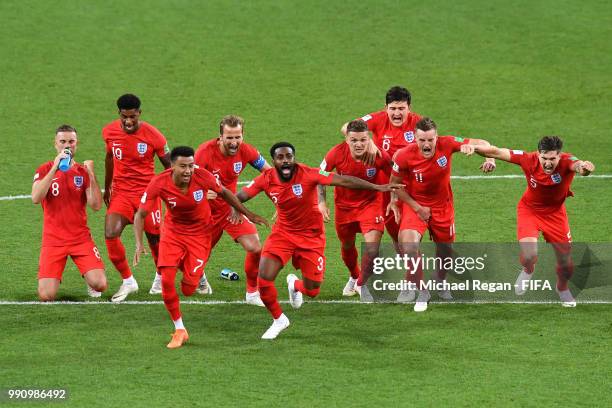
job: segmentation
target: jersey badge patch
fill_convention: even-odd
[[[446,156],[443,156],[437,159],[437,164],[441,167],[446,167],[446,166],[448,163]]]
[[[404,133],[404,137],[406,142],[411,143],[414,141],[414,133],[412,131],[408,131]]]
[[[138,153],[142,155],[145,154],[148,148],[148,145],[145,143],[138,143],[137,145],[137,149]]]
[[[366,174],[368,178],[371,178],[375,176],[377,171],[376,168],[367,168],[366,170]]]
[[[559,173],[555,173],[551,175],[551,178],[554,183],[557,184],[561,183],[562,179],[562,178]]]
[[[243,167],[243,163],[241,162],[236,162],[234,163],[233,164],[233,168],[235,173],[239,174],[241,171]]]
[[[74,176],[73,180],[76,187],[79,188],[83,186],[83,176]]]
[[[292,190],[295,196],[301,196],[303,193],[303,189],[301,184],[296,184],[292,185]]]
[[[193,196],[196,202],[200,202],[203,198],[204,197],[203,190],[197,190],[193,192]]]

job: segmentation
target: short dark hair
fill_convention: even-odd
[[[545,136],[538,142],[538,151],[540,152],[551,151],[555,151],[559,152],[562,150],[563,144],[562,140],[557,136]]]
[[[56,134],[60,132],[73,132],[76,134],[77,134],[77,130],[72,126],[67,124],[61,124],[56,130]]]
[[[427,117],[424,117],[418,121],[415,126],[415,130],[416,129],[423,131],[428,131],[432,129],[436,129],[437,131],[437,126],[435,122],[431,118]]]
[[[394,86],[387,91],[386,98],[386,103],[387,105],[393,102],[401,102],[406,101],[410,106],[411,102],[411,95],[409,91],[405,88],[400,86]]]
[[[117,102],[117,106],[119,110],[123,110],[140,109],[141,101],[136,95],[132,94],[124,94],[118,98]]]
[[[226,125],[229,127],[234,128],[240,126],[244,131],[244,120],[240,116],[234,115],[228,115],[224,117],[223,117],[221,121],[219,126],[220,128],[220,135],[223,135],[223,130]]]
[[[356,119],[348,123],[347,128],[347,134],[350,132],[364,132],[369,130],[367,124],[364,120],[360,119]]]
[[[173,162],[179,157],[191,157],[195,155],[194,149],[188,146],[178,146],[174,148],[173,148],[170,154],[171,163],[172,162]]]
[[[279,143],[275,143],[270,149],[270,154],[273,159],[274,159],[276,149],[280,148],[285,147],[291,148],[292,151],[295,156],[295,148],[291,143],[287,142],[277,142]]]

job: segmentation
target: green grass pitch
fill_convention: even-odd
[[[413,111],[435,118],[442,134],[484,138],[498,145],[532,151],[542,134],[560,134],[568,151],[596,163],[598,174],[611,174],[612,84],[612,4],[598,0],[579,2],[543,0],[499,3],[480,0],[453,1],[198,1],[188,0],[129,2],[122,1],[0,1],[0,121],[5,161],[0,170],[0,197],[30,193],[34,168],[53,157],[52,133],[59,124],[70,123],[79,130],[78,160],[94,159],[99,181],[103,179],[104,152],[100,129],[116,117],[115,99],[128,91],[142,97],[143,119],[160,128],[172,145],[196,145],[216,135],[219,119],[231,112],[246,118],[245,140],[265,152],[275,141],[288,140],[296,145],[298,159],[314,167],[340,138],[339,128],[345,121],[382,108],[386,89],[400,83],[413,93]],[[271,344],[258,339],[271,321],[266,311],[238,304],[186,305],[182,311],[192,339],[182,350],[165,350],[172,325],[162,304],[106,305],[120,278],[105,257],[110,289],[98,305],[52,305],[0,304],[0,388],[68,388],[69,400],[57,406],[475,406],[610,405],[609,378],[612,305],[581,305],[570,311],[555,305],[434,305],[423,315],[415,315],[409,306],[310,303],[298,311],[286,311],[293,325]],[[515,238],[515,206],[526,183],[523,179],[454,180],[457,239],[464,242],[512,242]],[[26,199],[0,201],[0,301],[34,301],[43,211]],[[574,239],[581,242],[608,242],[612,233],[610,179],[576,180],[567,206]],[[217,274],[224,267],[241,270],[243,252],[225,236],[206,266],[215,291],[211,300],[230,301],[242,299],[245,281],[223,282]],[[327,275],[319,298],[338,301],[346,276],[332,224],[328,226]],[[66,300],[88,301],[83,283],[72,264],[66,271],[59,297]],[[147,258],[134,272],[142,290],[130,300],[160,300],[147,294],[154,268]],[[455,175],[476,175],[479,160],[456,157],[453,164]],[[103,254],[103,211],[90,214],[89,225]],[[260,196],[250,206],[267,217],[273,213],[272,204]],[[518,167],[499,163],[496,174],[518,174]],[[134,252],[130,227],[123,234],[129,258]],[[279,296],[285,298],[284,273],[278,279]],[[248,181],[255,173],[249,169],[242,178]],[[40,401],[19,406],[45,406]]]

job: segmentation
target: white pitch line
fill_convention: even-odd
[[[526,177],[524,175],[514,174],[509,175],[478,175],[456,176],[451,176],[451,179],[462,180],[479,180],[483,179],[487,180],[510,179],[522,179]],[[8,196],[0,196],[0,201],[11,201],[21,199],[30,199],[32,195],[10,195]],[[612,178],[612,174],[599,174],[597,175],[591,175],[587,177],[576,177],[575,180],[590,179],[605,179]],[[243,185],[250,183],[250,181],[239,181],[238,184]]]
[[[9,306],[36,305],[40,306],[69,305],[110,305],[114,306],[127,305],[163,305],[163,301],[126,301],[119,303],[115,303],[108,301],[62,301],[50,302],[28,301],[0,301],[0,306],[5,305]],[[559,301],[520,301],[504,300],[500,301],[492,300],[477,300],[473,301],[457,300],[455,301],[435,301],[429,302],[430,304],[441,305],[464,304],[476,304],[480,305],[485,304],[559,304]],[[372,302],[366,303],[355,300],[311,300],[304,303],[323,304],[361,304],[365,305],[372,304],[404,304],[396,302]],[[206,306],[229,305],[242,305],[247,303],[244,301],[198,301],[191,300],[187,301],[181,301],[181,305],[202,305]],[[612,304],[612,301],[596,300],[589,300],[581,301],[578,299],[577,304]],[[278,303],[288,304],[288,301],[281,301]]]

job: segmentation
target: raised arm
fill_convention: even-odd
[[[52,180],[56,172],[57,172],[60,160],[68,156],[64,152],[60,152],[56,157],[50,170],[42,179],[34,181],[32,188],[32,202],[35,204],[39,204],[43,200],[47,193],[52,183]]]
[[[573,163],[572,170],[576,172],[578,174],[582,176],[586,176],[590,175],[594,170],[595,172],[595,167],[593,163],[589,161],[580,161],[580,160]]]

